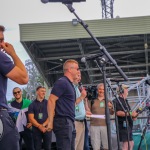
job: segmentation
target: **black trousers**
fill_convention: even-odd
[[[56,138],[56,142],[57,150],[75,150],[75,140],[76,134],[74,122],[70,119],[65,117],[55,117],[54,120],[54,131]]]
[[[19,131],[20,137],[20,141],[19,142],[20,146],[20,150],[22,150],[22,138],[24,141],[25,145],[27,149],[28,150],[34,150],[34,144],[33,140],[32,131],[29,129],[25,127],[24,126],[24,131],[20,132]]]
[[[44,150],[51,150],[51,144],[52,136],[52,132],[48,132],[42,133],[38,128],[34,127],[32,128],[33,134],[34,144],[35,150],[41,150],[42,148],[42,140],[43,142],[43,146]]]

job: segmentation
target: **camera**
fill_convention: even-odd
[[[88,100],[93,100],[97,98],[97,87],[95,86],[88,86],[90,87],[86,87],[87,95]]]

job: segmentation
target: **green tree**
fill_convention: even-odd
[[[32,100],[35,99],[36,95],[36,87],[40,85],[44,86],[44,81],[42,77],[38,71],[34,63],[29,59],[25,61],[25,65],[28,72],[29,78],[29,83],[28,81],[27,88],[26,86],[23,90],[23,97],[27,98]]]

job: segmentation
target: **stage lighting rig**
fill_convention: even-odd
[[[74,2],[85,2],[87,0],[41,0],[42,3],[55,2],[61,2],[65,4],[72,4]]]

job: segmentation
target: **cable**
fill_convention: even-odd
[[[147,141],[144,135],[144,141],[146,149],[147,150],[148,150],[147,147],[147,142],[145,141]]]

